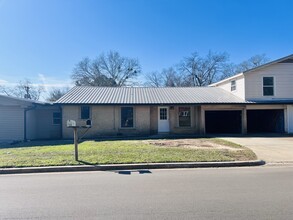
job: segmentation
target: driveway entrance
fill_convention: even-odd
[[[270,162],[275,163],[288,162],[293,163],[293,137],[230,137],[228,138],[222,138],[224,139],[241,145],[249,148],[254,151],[258,158],[259,159],[264,160],[269,163]]]

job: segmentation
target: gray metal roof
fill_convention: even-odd
[[[179,87],[157,88],[133,87],[91,87],[77,86],[73,88],[66,94],[54,103],[65,104],[101,104],[105,105],[114,104],[163,104],[202,104],[239,103],[247,103],[246,101],[218,87]]]

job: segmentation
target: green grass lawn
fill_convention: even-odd
[[[218,149],[211,148],[203,149],[196,149],[176,147],[169,147],[153,145],[144,141],[134,140],[96,141],[85,141],[79,144],[79,160],[92,164],[111,164],[165,162],[180,162],[203,161],[224,161],[247,160],[251,160],[256,159],[256,155],[250,150],[235,144],[217,139],[212,139],[214,143],[220,142],[236,150]],[[0,149],[0,167],[19,167],[42,166],[73,165],[83,164],[74,160],[74,145],[64,141],[56,142],[52,141],[42,142],[30,142],[18,145],[12,148],[4,148]]]

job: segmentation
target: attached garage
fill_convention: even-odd
[[[273,109],[267,110],[247,110],[247,132],[250,133],[283,133],[285,132],[284,113],[284,109]]]
[[[210,133],[227,134],[240,134],[242,131],[242,121],[241,123],[242,115],[242,111],[240,110],[206,110],[205,113],[205,125],[206,133]]]

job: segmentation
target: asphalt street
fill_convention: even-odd
[[[251,219],[292,219],[293,213],[293,166],[265,166],[261,167],[223,168],[188,169],[166,170],[156,170],[109,172],[98,171],[92,172],[27,174],[0,175],[0,219],[139,219]]]

